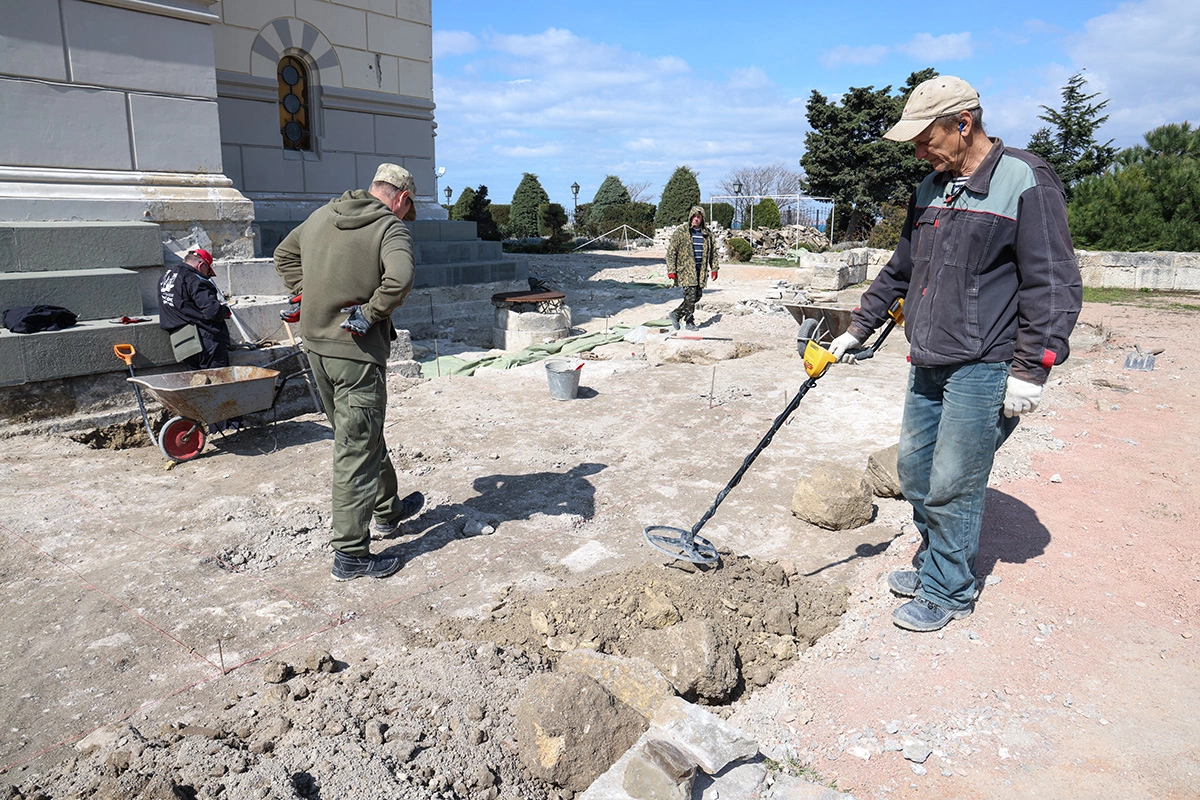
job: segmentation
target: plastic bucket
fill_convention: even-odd
[[[571,400],[575,398],[579,387],[581,370],[583,365],[582,361],[563,359],[549,359],[545,364],[551,397],[556,400]]]

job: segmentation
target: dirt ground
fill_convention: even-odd
[[[643,541],[645,525],[692,526],[803,382],[792,316],[762,306],[790,271],[728,266],[703,299],[698,336],[732,338],[741,357],[709,364],[701,341],[677,363],[652,363],[637,344],[607,345],[585,361],[577,400],[553,401],[542,365],[422,381],[392,379],[386,435],[405,491],[424,491],[426,510],[373,548],[404,555],[405,569],[389,580],[336,583],[329,578],[329,434],[322,417],[311,414],[215,438],[201,457],[171,470],[157,448],[94,449],[60,434],[0,439],[3,623],[0,627],[0,796],[216,797],[386,796],[395,797],[570,797],[535,781],[516,756],[510,707],[530,675],[553,669],[557,653],[574,645],[628,653],[661,594],[686,618],[738,616],[763,635],[736,638],[743,676],[720,711],[757,738],[780,765],[860,797],[1195,797],[1200,726],[1188,709],[1200,700],[1197,646],[1200,561],[1189,546],[1195,516],[1184,503],[1196,492],[1197,309],[1175,298],[1138,306],[1087,305],[1075,337],[1071,362],[1056,371],[1041,405],[997,456],[978,568],[988,581],[975,614],[937,634],[910,634],[892,627],[885,574],[912,559],[916,537],[904,502],[877,498],[875,520],[857,530],[829,533],[790,514],[795,482],[822,460],[858,466],[897,438],[905,362],[899,336],[870,363],[831,368],[703,530],[724,554],[725,568],[706,574],[671,566]],[[678,301],[677,292],[638,283],[662,277],[661,252],[531,258],[531,270],[567,293],[576,326],[586,331],[662,318]],[[767,646],[772,609],[792,603],[791,649]],[[1164,350],[1152,372],[1121,369],[1134,343]]]

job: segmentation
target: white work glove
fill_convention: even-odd
[[[858,348],[863,342],[848,332],[835,338],[829,347],[829,351],[834,358],[845,363],[856,363],[856,359],[854,355],[848,353],[847,351]]]
[[[1035,411],[1041,399],[1043,387],[1014,377],[1010,375],[1007,379],[1007,389],[1003,407],[1004,417],[1010,418]]]

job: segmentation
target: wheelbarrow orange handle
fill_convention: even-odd
[[[137,352],[132,344],[115,344],[113,347],[114,354],[120,359],[125,362],[126,366],[132,367],[132,361]]]

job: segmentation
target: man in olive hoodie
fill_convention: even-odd
[[[334,431],[332,513],[334,561],[331,573],[336,580],[388,576],[401,569],[400,555],[370,555],[370,528],[374,516],[378,530],[389,532],[421,509],[425,500],[418,491],[399,499],[396,475],[382,434],[386,407],[386,364],[395,335],[390,316],[412,289],[414,278],[412,238],[402,221],[415,219],[415,185],[411,173],[395,164],[381,164],[368,191],[351,190],[314,212],[279,244],[274,254],[275,267],[301,312],[298,324],[323,404]]]

